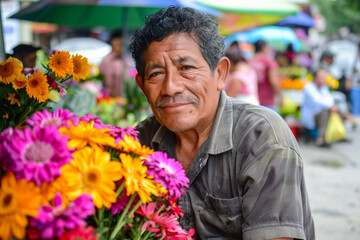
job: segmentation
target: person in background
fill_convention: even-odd
[[[27,69],[34,68],[36,64],[36,52],[41,49],[40,47],[36,47],[32,45],[24,44],[19,44],[13,48],[13,57],[18,59],[22,62],[24,70],[25,69]]]
[[[321,55],[319,62],[319,66],[322,68],[325,68],[330,75],[339,81],[339,88],[335,91],[343,93],[342,94],[338,94],[340,99],[338,100],[341,101],[346,101],[342,104],[347,104],[346,108],[349,109],[351,104],[350,93],[352,86],[352,84],[350,76],[351,75],[348,69],[343,69],[338,66],[339,65],[334,64],[334,58],[335,56],[333,52],[327,49],[326,51],[325,49]]]
[[[277,106],[283,106],[283,101],[282,92],[280,84],[278,77],[278,65],[275,60],[269,57],[269,55],[271,50],[264,40],[259,40],[255,42],[255,53],[253,57],[249,62],[250,66],[254,68],[257,74],[258,84],[258,89],[259,99],[260,105],[265,106],[277,112]]]
[[[293,65],[294,61],[295,63],[296,57],[297,56],[292,43],[289,43],[285,52],[285,56],[287,60],[289,65]]]
[[[224,90],[231,62],[224,56],[225,52],[224,38],[220,35],[218,23],[209,16],[193,9],[171,6],[148,16],[144,26],[136,31],[131,40],[130,49],[137,68],[136,82],[147,98],[153,113],[136,126],[140,142],[156,151],[162,151],[182,164],[190,183],[187,192],[177,200],[183,211],[179,224],[186,230],[195,229],[194,239],[302,239],[315,240],[314,227],[306,191],[302,159],[297,142],[288,126],[278,114],[265,107],[248,104],[227,96]]]
[[[257,76],[255,70],[251,66],[247,64],[246,60],[242,57],[239,51],[233,49],[229,49],[225,52],[225,56],[229,59],[231,64],[229,77],[226,84],[226,92],[228,96],[236,98],[245,102],[250,103],[255,105],[259,105],[258,89]]]
[[[327,70],[324,68],[320,68],[315,71],[314,76],[314,80],[306,84],[303,90],[303,101],[301,107],[301,122],[304,127],[309,131],[316,129],[318,130],[318,135],[315,142],[317,146],[323,147],[327,147],[330,145],[325,142],[325,134],[329,117],[331,112],[337,112],[338,110],[337,105],[336,105],[327,85]]]
[[[127,76],[126,70],[122,69],[124,68],[127,69],[126,65],[123,61],[122,36],[122,30],[116,30],[111,33],[109,43],[112,48],[111,52],[106,56],[104,58],[101,63],[99,67],[100,72],[104,75],[103,86],[110,92],[110,96],[115,97],[121,97],[124,83],[124,77]]]

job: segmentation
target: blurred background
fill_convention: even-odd
[[[93,113],[106,123],[124,127],[136,124],[151,112],[145,98],[136,85],[134,79],[136,71],[128,49],[130,37],[135,30],[143,25],[146,16],[164,7],[171,5],[178,5],[192,7],[208,14],[218,21],[221,33],[224,37],[227,50],[235,49],[241,56],[241,61],[251,66],[256,58],[256,43],[261,40],[269,47],[265,56],[273,61],[277,72],[277,81],[282,100],[275,102],[274,109],[284,118],[297,139],[303,154],[310,200],[315,220],[317,239],[323,240],[352,239],[360,239],[360,137],[358,125],[360,114],[360,0],[178,0],[1,0],[0,47],[0,61],[4,61],[7,57],[13,56],[15,47],[22,43],[36,48],[36,67],[41,68],[53,50],[67,50],[87,57],[91,65],[91,73],[86,81],[78,83],[74,82],[72,87],[79,93],[74,95],[67,95],[51,107],[68,109],[80,115]],[[306,129],[301,120],[304,89],[307,83],[313,81],[315,71],[321,66],[327,66],[327,86],[337,103],[345,108],[343,122],[346,129],[346,139],[332,144],[330,148],[321,148],[315,144],[317,133],[316,129]],[[261,104],[261,91],[258,95]]]

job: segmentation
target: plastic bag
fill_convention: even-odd
[[[344,139],[346,136],[346,130],[344,125],[338,113],[331,113],[329,119],[327,127],[325,134],[325,139],[326,143],[330,143],[338,141]]]

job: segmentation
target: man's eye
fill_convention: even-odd
[[[150,73],[149,78],[155,77],[161,74],[161,72],[155,72],[151,74]]]
[[[182,69],[183,70],[187,70],[195,68],[193,66],[185,65],[187,66],[183,66]]]

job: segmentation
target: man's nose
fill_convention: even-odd
[[[183,78],[175,67],[171,69],[169,69],[167,70],[162,84],[161,93],[163,95],[172,96],[179,93],[182,93],[184,90]]]

